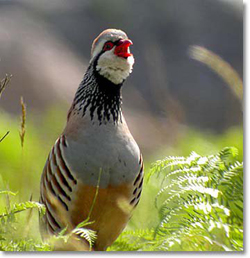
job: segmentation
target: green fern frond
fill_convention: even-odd
[[[147,246],[147,250],[148,252],[151,248],[153,251],[152,246],[152,241],[154,232],[153,229],[137,229],[139,230],[129,231],[124,231],[118,238],[115,242],[108,250],[111,251],[125,251],[123,250],[130,251],[138,251],[142,250],[145,251],[145,247]]]
[[[38,202],[32,201],[26,201],[28,202],[18,203],[14,204],[13,208],[11,210],[12,213],[14,213],[22,211],[29,209],[37,208],[39,211],[40,212],[45,213],[45,206],[42,204]]]
[[[79,236],[84,239],[89,243],[90,248],[90,250],[93,245],[96,239],[96,232],[92,230],[85,228],[76,228],[71,232]]]
[[[155,174],[159,175],[160,172],[168,166],[172,167],[171,166],[171,165],[178,164],[185,160],[185,158],[184,157],[170,156],[162,160],[159,160],[155,162],[152,164],[150,172],[147,175],[147,180],[149,180],[151,176]]]
[[[0,191],[0,194],[5,194],[15,196],[17,195],[17,193],[12,192],[8,190],[2,190],[4,191]]]
[[[154,163],[148,176],[148,181],[153,176],[159,177],[162,181],[162,185],[155,198],[155,205],[158,211],[159,217],[159,223],[157,227],[148,232],[132,231],[125,231],[110,248],[110,250],[122,250],[123,247],[127,250],[182,251],[243,251],[243,163],[237,161],[238,150],[233,147],[227,147],[215,154],[207,156],[201,156],[194,152],[187,157],[168,157],[160,161]]]
[[[165,159],[160,167],[163,169],[157,171],[164,174],[165,185],[161,188],[156,197],[156,202],[158,205],[160,222],[155,231],[155,235],[166,236],[171,236],[168,242],[167,249],[172,250],[176,248],[183,248],[183,240],[192,235],[194,242],[200,240],[201,236],[207,236],[201,240],[209,243],[211,249],[213,245],[216,250],[242,250],[241,242],[231,238],[235,231],[239,232],[243,230],[242,220],[243,216],[243,164],[236,160],[238,153],[237,149],[230,147],[226,147],[217,154],[204,157],[200,156],[194,152],[185,159],[181,158],[179,163],[175,162],[178,158]],[[201,245],[197,243],[197,247],[193,246],[192,250],[196,250]],[[218,234],[220,236],[215,239],[210,237]],[[166,170],[170,165],[174,164],[170,170]],[[189,231],[196,232],[196,237]],[[172,238],[173,233],[178,242]],[[167,163],[164,163],[166,159]]]
[[[36,208],[40,212],[43,214],[45,214],[45,206],[42,204],[38,202],[32,201],[29,201],[21,203],[16,203],[12,206],[8,212],[9,213],[4,213],[0,214],[0,218],[7,216],[9,216],[13,214],[17,213],[30,209]]]

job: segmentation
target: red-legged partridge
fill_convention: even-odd
[[[93,223],[86,227],[96,231],[97,237],[92,250],[104,250],[114,242],[129,221],[132,211],[139,201],[142,189],[143,179],[143,165],[142,156],[136,143],[129,130],[121,109],[122,105],[121,88],[124,82],[131,72],[134,62],[133,56],[130,52],[129,47],[132,43],[123,31],[114,29],[109,29],[102,32],[93,42],[89,66],[77,91],[67,117],[67,123],[63,132],[54,145],[49,155],[42,174],[40,190],[40,199],[46,208],[46,214],[41,220],[41,231],[44,238],[50,235],[57,234],[66,227],[69,232],[90,215],[90,219]],[[75,250],[87,250],[86,244]]]

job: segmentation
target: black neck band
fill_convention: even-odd
[[[89,113],[92,121],[96,116],[100,124],[105,124],[108,122],[112,122],[116,123],[121,120],[121,107],[122,103],[121,90],[122,84],[115,84],[106,78],[101,75],[96,71],[96,67],[98,59],[101,54],[100,54],[91,62],[83,79],[75,95],[73,106],[73,114],[82,114],[83,117]]]

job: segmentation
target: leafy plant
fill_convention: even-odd
[[[0,197],[5,196],[6,203],[5,207],[5,211],[1,212],[0,215],[1,226],[0,227],[0,251],[53,251],[55,246],[63,250],[67,250],[67,247],[70,247],[72,243],[72,236],[74,240],[74,248],[79,248],[80,251],[84,245],[88,248],[85,250],[91,249],[92,246],[96,238],[96,235],[94,231],[86,228],[88,225],[94,223],[89,221],[89,217],[85,220],[77,225],[72,231],[66,234],[67,228],[63,229],[59,234],[52,237],[46,241],[36,240],[29,236],[28,232],[31,219],[32,218],[31,213],[26,214],[26,224],[21,220],[21,216],[17,217],[17,214],[23,213],[25,211],[30,211],[34,209],[37,209],[41,215],[45,214],[45,206],[40,203],[32,201],[23,202],[19,203],[15,202],[12,204],[10,200],[10,195],[15,196],[18,194],[7,190],[2,190],[4,191],[0,191]],[[86,243],[79,241],[80,239],[84,239]]]
[[[0,190],[0,199],[4,198],[6,202],[5,210],[0,213],[1,226],[0,227],[0,250],[5,251],[33,251],[40,250],[46,246],[41,243],[37,242],[32,239],[26,238],[23,234],[21,239],[20,229],[18,221],[16,215],[23,212],[28,210],[37,209],[39,212],[44,213],[45,209],[43,205],[37,202],[32,201],[22,202],[18,203],[16,202],[12,204],[10,200],[10,196],[15,196],[18,194],[7,190]],[[22,225],[25,227],[23,233],[25,232],[25,228],[29,228],[28,227],[30,220],[30,216],[27,216],[28,220],[26,220],[26,225]],[[16,236],[15,232],[19,232],[18,237]]]
[[[215,155],[201,156],[193,152],[187,157],[168,157],[153,164],[150,172],[147,176],[148,181],[157,178],[161,183],[161,187],[155,198],[155,204],[159,217],[159,224],[154,228],[139,229],[124,231],[117,240],[108,250],[113,251],[207,251],[243,251],[243,163],[238,161],[238,149],[226,147]],[[6,251],[51,251],[55,242],[62,239],[65,244],[73,234],[85,239],[91,247],[95,238],[95,233],[85,227],[91,223],[88,219],[79,224],[74,230],[65,235],[66,230],[48,242],[43,242],[28,236],[24,236],[17,231],[21,224],[19,215],[34,209],[44,212],[44,208],[41,204],[31,201],[11,204],[10,197],[15,198],[17,194],[6,190],[0,190],[0,197],[5,196],[6,202],[5,209],[0,214],[1,223],[0,232],[0,249]],[[28,213],[26,220],[31,218]]]
[[[90,229],[86,228],[89,225],[95,223],[90,221],[90,216],[92,211],[98,194],[101,171],[100,172],[98,183],[95,196],[88,217],[69,232],[66,227],[57,235],[55,235],[44,242],[40,240],[36,240],[28,236],[29,226],[32,216],[31,212],[26,215],[26,223],[16,217],[17,213],[22,213],[28,210],[37,209],[41,216],[45,214],[45,206],[39,202],[29,201],[19,203],[15,202],[11,203],[10,196],[15,196],[18,194],[7,190],[0,190],[0,197],[5,196],[6,203],[3,212],[0,212],[0,218],[1,222],[0,231],[0,250],[5,251],[46,251],[59,250],[69,250],[73,247],[73,250],[91,250],[92,247],[96,238],[96,232]],[[23,231],[27,233],[22,236],[20,228],[24,228]],[[4,187],[0,184],[1,188]]]
[[[174,251],[243,251],[243,163],[237,161],[238,152],[236,148],[230,148],[228,146],[215,155],[201,156],[193,152],[187,157],[168,157],[154,163],[148,176],[148,180],[157,175],[162,182],[162,186],[155,199],[155,205],[158,210],[159,218],[159,223],[156,228],[151,230],[124,232],[111,247],[110,250]]]

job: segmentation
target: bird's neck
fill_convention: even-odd
[[[93,63],[88,67],[88,68],[86,73],[75,95],[74,101],[70,111],[68,115],[80,115],[81,117],[90,116],[91,121],[98,120],[99,124],[116,123],[122,122],[122,112],[121,108],[122,104],[121,88],[122,84],[117,85],[113,83],[101,75],[97,72]]]

